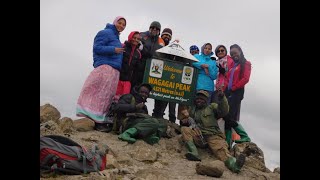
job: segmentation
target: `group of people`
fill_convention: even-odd
[[[145,70],[146,60],[156,55],[155,51],[160,48],[169,44],[172,38],[172,32],[171,28],[166,28],[161,33],[161,25],[157,20],[151,23],[147,32],[132,31],[129,35],[127,40],[122,44],[119,39],[119,35],[125,28],[127,23],[125,17],[117,16],[112,24],[108,23],[104,30],[99,31],[94,39],[93,50],[93,64],[94,68],[85,81],[78,100],[76,110],[77,116],[87,117],[94,121],[96,131],[108,132],[109,111],[111,104],[114,117],[112,131],[119,133],[119,139],[133,144],[139,138],[150,144],[158,143],[164,131],[161,121],[166,108],[169,103],[169,121],[176,123],[176,103],[155,100],[152,116],[148,115],[148,110],[145,104],[153,87],[143,82],[143,78]],[[229,149],[232,145],[231,132],[232,127],[240,136],[240,140],[235,143],[247,142],[251,141],[244,129],[239,123],[240,107],[244,92],[244,87],[249,81],[251,70],[251,63],[245,58],[241,48],[236,43],[230,47],[230,57],[227,53],[227,48],[221,44],[216,47],[215,52],[218,59],[214,58],[213,47],[211,43],[205,43],[201,48],[201,53],[196,45],[190,46],[190,53],[200,61],[191,64],[199,70],[196,88],[197,92],[192,106],[178,106],[178,119],[180,123],[182,137],[188,150],[186,159],[197,161],[201,160],[196,147],[209,147],[218,159],[222,160],[231,171],[238,173],[243,165],[246,157],[242,154],[236,158],[230,155]],[[225,122],[225,135],[218,127],[218,118],[223,118]]]

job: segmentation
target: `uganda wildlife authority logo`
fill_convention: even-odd
[[[184,66],[183,71],[182,78],[181,82],[185,84],[190,84],[192,83],[192,79],[194,70],[193,67],[188,66]]]

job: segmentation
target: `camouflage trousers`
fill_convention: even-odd
[[[209,147],[215,156],[220,160],[224,162],[225,161],[231,156],[230,152],[228,150],[228,146],[225,139],[218,135],[206,135],[205,134],[204,139],[207,143]],[[200,147],[204,147],[204,146],[199,136],[197,136],[196,131],[189,127],[187,127],[183,126],[182,128],[181,126],[181,131],[183,140],[187,142],[188,141],[192,141],[194,142],[196,146]]]

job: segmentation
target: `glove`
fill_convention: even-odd
[[[220,63],[218,66],[219,70],[219,73],[224,74],[225,74],[225,68],[222,67]]]

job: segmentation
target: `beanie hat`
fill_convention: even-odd
[[[192,45],[191,47],[190,45],[190,53],[192,50],[196,50],[199,51],[199,49],[196,45]]]
[[[206,101],[208,101],[209,96],[210,96],[208,92],[204,90],[199,90],[198,92],[197,90],[196,97],[196,98],[200,98]]]
[[[171,39],[172,37],[172,30],[170,28],[166,28],[162,31],[161,36],[167,34],[165,35],[169,35]]]
[[[117,16],[113,22],[114,26],[120,19],[124,19],[124,20],[126,24],[126,19],[122,16]]]
[[[161,29],[161,25],[158,21],[154,21],[151,23],[149,28],[153,26],[159,28],[160,31]]]

